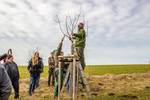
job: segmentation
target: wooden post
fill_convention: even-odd
[[[71,68],[71,64],[69,64],[69,65],[66,76],[65,75],[64,82],[63,83],[61,92],[65,91],[64,90],[64,88],[68,80]]]
[[[60,96],[61,84],[61,62],[59,60],[59,73],[58,86],[58,100],[60,100]]]
[[[69,88],[70,96],[71,97],[72,97],[73,91],[73,62],[71,62],[71,66],[70,75],[70,84],[69,82],[70,86]]]
[[[84,73],[83,69],[80,62],[79,64],[78,62],[79,67],[78,65],[81,75],[81,77],[85,86],[86,86],[87,96],[89,98],[91,98],[90,88],[87,80],[86,81],[86,77]]]
[[[61,70],[62,70],[61,67],[61,61],[59,61],[59,72],[58,87],[58,100],[60,100],[61,94],[61,84],[64,84],[62,85],[62,89],[63,91],[66,82],[67,82],[69,75],[70,73],[69,83],[70,85],[69,90],[70,94],[70,98],[72,98],[72,100],[77,100],[78,98],[77,99],[78,89],[78,84],[79,78],[82,78],[84,85],[85,83],[87,93],[87,97],[90,98],[91,98],[90,90],[89,85],[86,79],[86,77],[82,68],[80,61],[79,61],[77,56],[73,55],[69,55],[71,56],[59,56],[59,59],[70,58],[71,60],[70,64],[69,65],[69,66],[65,79],[63,83],[61,83],[61,73],[62,75]]]
[[[76,69],[77,73],[76,71],[77,76],[76,79],[77,77],[76,84],[76,94],[78,94],[78,89],[79,77],[79,70],[77,62],[76,64]]]
[[[73,58],[73,100],[76,100],[76,58]]]

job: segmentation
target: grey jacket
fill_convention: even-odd
[[[18,66],[15,62],[11,62],[6,64],[5,63],[5,68],[12,82],[14,80],[19,80],[20,75],[19,74]]]
[[[7,73],[3,65],[0,64],[0,100],[1,100],[5,97],[10,95],[11,91],[11,82]]]

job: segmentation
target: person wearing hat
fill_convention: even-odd
[[[58,56],[61,56],[59,55],[63,56],[62,48],[63,42],[63,41],[65,37],[63,37],[58,45],[57,49],[52,52],[53,53],[54,63],[55,71],[54,72],[55,80],[54,93],[54,97],[57,98],[58,94],[58,83],[59,69],[59,65],[58,67],[59,63],[58,65],[59,61]],[[63,80],[63,77],[62,79],[63,75],[61,74],[61,84]],[[61,70],[61,72],[62,72],[62,71]]]
[[[27,67],[30,74],[30,82],[29,91],[29,95],[32,96],[32,94],[34,91],[38,82],[39,82],[39,79],[40,75],[43,71],[43,65],[44,67],[43,62],[41,57],[39,57],[39,52],[35,52],[32,57],[28,64],[28,67]]]
[[[0,65],[0,100],[8,100],[11,93],[11,82],[9,77],[3,65],[1,63]],[[0,61],[5,60],[7,56],[7,54],[3,54],[5,55],[0,56]]]
[[[49,57],[48,60],[48,69],[49,67],[48,74],[49,74],[48,77],[48,85],[49,87],[52,82],[52,86],[54,86],[55,80],[54,73],[55,69],[55,65],[54,61],[53,52],[51,52]]]
[[[0,64],[4,65],[7,55],[6,53],[0,56]]]
[[[73,33],[73,37],[75,40],[75,46],[76,52],[78,56],[81,63],[81,65],[84,71],[85,65],[84,52],[85,45],[86,39],[86,33],[84,29],[84,24],[83,23],[79,23],[78,26],[78,33]]]
[[[19,80],[20,76],[18,68],[18,65],[12,60],[14,59],[12,55],[10,54],[8,54],[6,58],[6,60],[5,65],[4,65],[10,79],[14,90],[15,94],[14,98],[17,99],[15,98],[19,98]]]

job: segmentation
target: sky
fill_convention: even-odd
[[[31,56],[34,51],[38,49],[43,60],[46,66],[48,56],[50,52],[56,48],[63,35],[62,34],[56,22],[56,15],[58,15],[62,24],[64,31],[64,23],[66,16],[71,16],[73,20],[81,11],[81,16],[78,22],[85,22],[86,27],[85,28],[88,34],[86,43],[85,54],[86,64],[136,64],[149,63],[150,61],[150,6],[150,0],[0,0],[0,54],[6,53],[9,48],[12,48],[15,60],[19,65],[26,65]],[[64,50],[66,55],[70,53],[70,41],[66,38],[64,42],[63,50]],[[77,33],[77,30],[73,31]]]

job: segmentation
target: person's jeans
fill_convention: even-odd
[[[18,98],[19,96],[19,80],[17,78],[16,80],[12,80],[12,85],[14,89],[15,93],[15,98]]]
[[[35,89],[36,84],[38,80],[38,75],[34,75],[30,76],[30,81],[29,92],[30,97],[31,96]]]
[[[85,65],[84,53],[84,47],[76,47],[76,51],[78,55],[81,65],[84,71],[86,64]]]
[[[54,87],[55,82],[55,78],[54,74],[55,68],[51,68],[49,69],[48,82],[49,87],[51,82]]]
[[[36,83],[35,88],[39,87],[40,75],[40,74],[37,75],[37,79]]]
[[[2,96],[0,94],[0,100],[9,100],[9,97],[11,93],[8,93]]]

